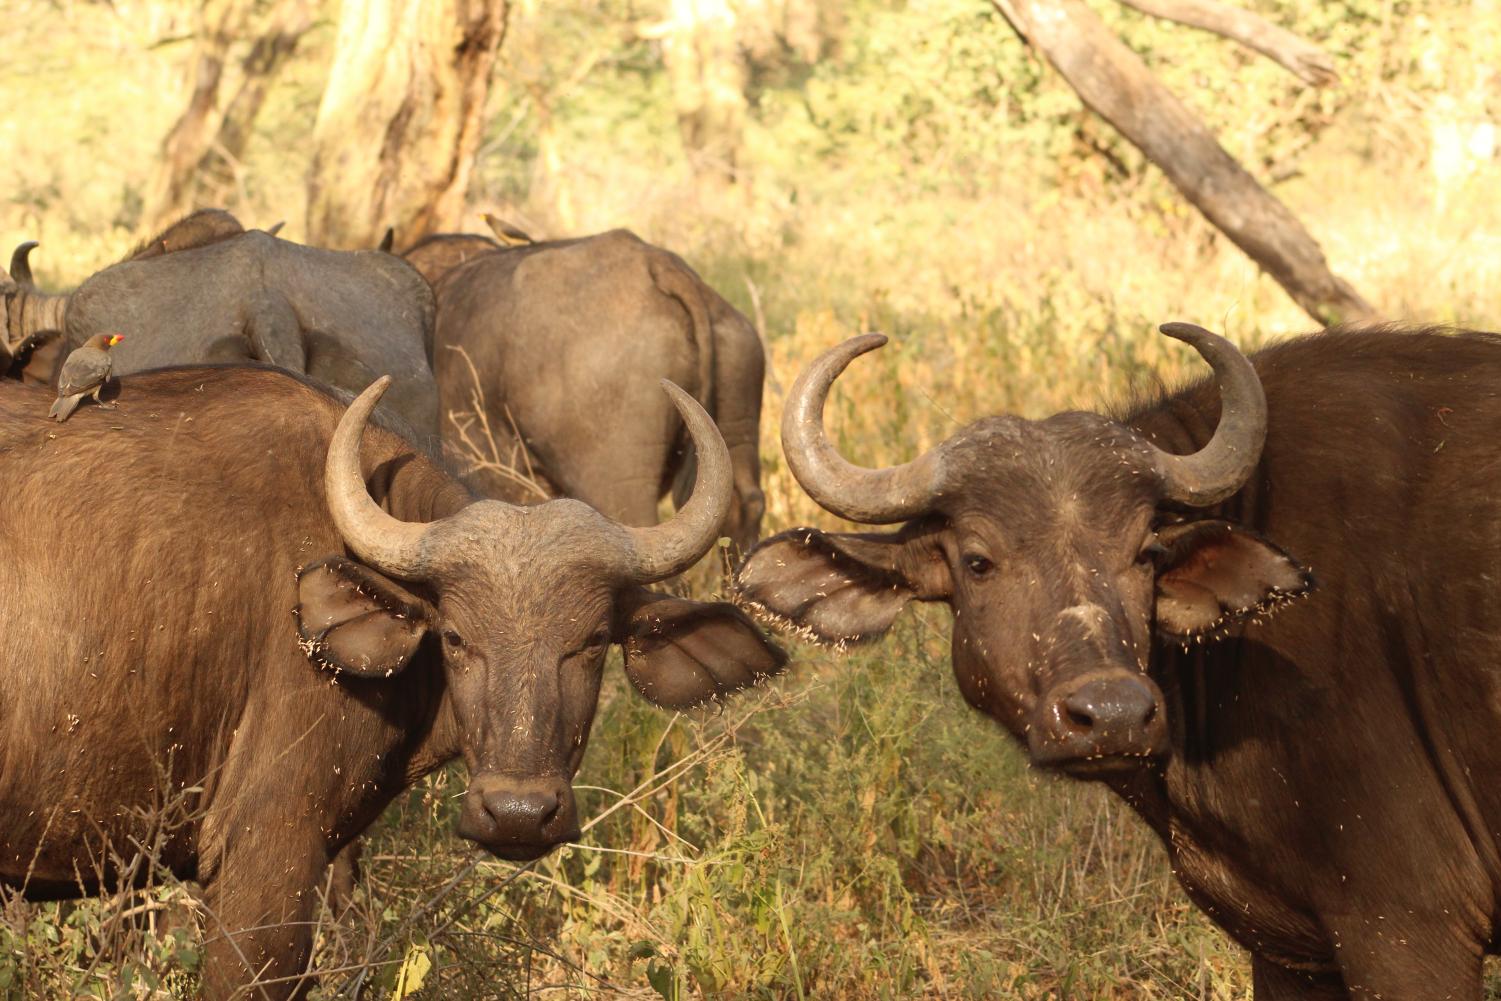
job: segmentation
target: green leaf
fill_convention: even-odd
[[[649,963],[646,971],[648,982],[665,1001],[679,1001],[679,992],[677,979],[670,964],[658,960],[654,958]]]

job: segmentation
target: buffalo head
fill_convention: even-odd
[[[450,721],[471,777],[460,820],[460,833],[507,858],[532,858],[578,835],[572,785],[593,719],[605,656],[612,643],[623,647],[626,673],[643,696],[660,705],[679,709],[715,699],[780,670],[786,658],[732,605],[699,603],[654,593],[642,587],[685,571],[713,545],[732,490],[726,448],[708,414],[676,386],[664,383],[689,427],[702,461],[692,498],[674,519],[653,528],[631,528],[617,524],[576,500],[559,500],[528,507],[481,499],[440,520],[418,524],[395,519],[372,500],[360,467],[360,440],[369,415],[388,383],[387,376],[362,393],[342,417],[329,447],[325,476],[328,510],[354,559],[335,555],[300,572],[298,619],[304,649],[325,667],[377,678],[401,672],[420,655],[441,657]]]
[[[953,610],[952,661],[964,697],[1025,742],[1034,761],[1084,776],[1119,771],[1165,753],[1169,744],[1161,693],[1149,674],[1153,633],[1179,643],[1204,638],[1310,588],[1308,573],[1274,545],[1229,521],[1184,521],[1174,513],[1215,504],[1235,494],[1258,464],[1268,421],[1264,393],[1251,363],[1229,342],[1196,326],[1169,323],[1162,332],[1191,344],[1215,369],[1223,414],[1211,441],[1193,455],[1169,455],[1126,426],[1093,413],[1067,412],[1036,422],[1005,415],[976,421],[921,458],[891,469],[857,468],[839,455],[825,435],[821,416],[831,383],[854,358],[885,343],[880,335],[859,336],[828,352],[802,374],[789,395],[781,433],[789,468],[814,500],[837,515],[868,524],[906,523],[892,533],[829,533],[803,528],[769,538],[754,550],[737,574],[738,591],[751,606],[829,643],[861,642],[882,635],[909,600],[944,602]]]

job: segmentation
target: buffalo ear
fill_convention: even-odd
[[[726,603],[703,603],[660,594],[633,587],[623,596],[615,638],[623,648],[626,673],[640,694],[655,704],[670,709],[686,709],[722,697],[783,671],[788,658],[740,610]]]
[[[295,610],[301,644],[309,659],[321,667],[365,677],[388,677],[404,669],[416,653],[431,619],[431,606],[382,575],[344,557],[333,556],[301,569],[298,574],[299,603]]]
[[[735,575],[737,597],[754,611],[802,632],[810,640],[841,645],[872,640],[883,634],[910,600],[946,600],[952,592],[952,581],[944,553],[938,542],[938,527],[926,522],[913,522],[893,533],[828,533],[806,528],[783,532],[756,545]]]
[[[1269,613],[1287,602],[1310,592],[1315,585],[1311,572],[1278,547],[1256,533],[1225,521],[1201,521],[1168,526],[1158,531],[1159,541],[1166,551],[1159,560],[1156,588],[1156,619],[1158,631],[1173,640],[1216,638],[1233,625]]]

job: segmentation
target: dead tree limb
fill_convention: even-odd
[[[302,37],[312,27],[315,8],[304,0],[277,0],[243,62],[240,86],[226,107],[219,127],[217,140],[199,162],[204,203],[221,205],[235,185],[236,165],[242,160],[257,118],[277,74],[293,55]]]
[[[1255,51],[1276,62],[1311,86],[1328,86],[1339,82],[1333,59],[1319,47],[1290,31],[1269,22],[1252,12],[1211,0],[1119,0],[1125,5],[1154,17],[1172,21],[1220,35]]]
[[[1220,145],[1205,125],[1152,75],[1144,63],[1080,0],[990,0],[1024,40],[1051,63],[1091,110],[1100,115],[1146,155],[1200,212],[1278,282],[1301,307],[1324,324],[1370,317],[1373,308],[1345,281],[1332,273],[1318,244],[1289,209],[1265,189]]]

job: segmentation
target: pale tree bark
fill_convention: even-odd
[[[342,0],[336,53],[315,124],[313,161],[308,180],[307,237],[310,243],[337,248],[373,248],[388,227],[395,227],[397,245],[408,245],[431,233],[456,228],[461,222],[468,181],[481,133],[492,68],[505,33],[509,8],[507,0]]]
[[[844,0],[736,0],[739,44],[752,67],[792,61],[808,64],[815,63],[826,54],[839,34],[844,22]]]
[[[1332,58],[1317,46],[1289,31],[1269,22],[1252,12],[1211,0],[1120,0],[1126,5],[1154,17],[1173,21],[1214,33],[1243,45],[1276,62],[1312,86],[1328,86],[1337,82],[1338,76]]]
[[[276,75],[294,54],[301,39],[313,23],[313,10],[307,0],[278,0],[268,15],[250,50],[241,63],[240,85],[226,106],[215,138],[198,163],[198,205],[224,205],[237,188],[240,166],[257,118]]]
[[[166,136],[156,172],[145,200],[141,230],[152,231],[179,215],[192,200],[191,188],[196,169],[213,140],[219,92],[231,46],[247,19],[254,0],[204,0],[199,14],[192,68],[192,89],[187,106]]]
[[[747,111],[745,93],[746,71],[737,36],[737,15],[729,0],[672,0],[670,20],[642,32],[644,37],[660,37],[682,141],[696,176],[730,185],[735,179]]]
[[[1191,203],[1282,286],[1300,307],[1323,324],[1371,317],[1373,310],[1349,283],[1332,273],[1318,244],[1288,208],[1264,188],[1219,144],[1207,127],[1151,74],[1143,62],[1080,0],[990,0],[1018,33],[1051,63],[1091,110],[1100,115],[1156,164]]]

